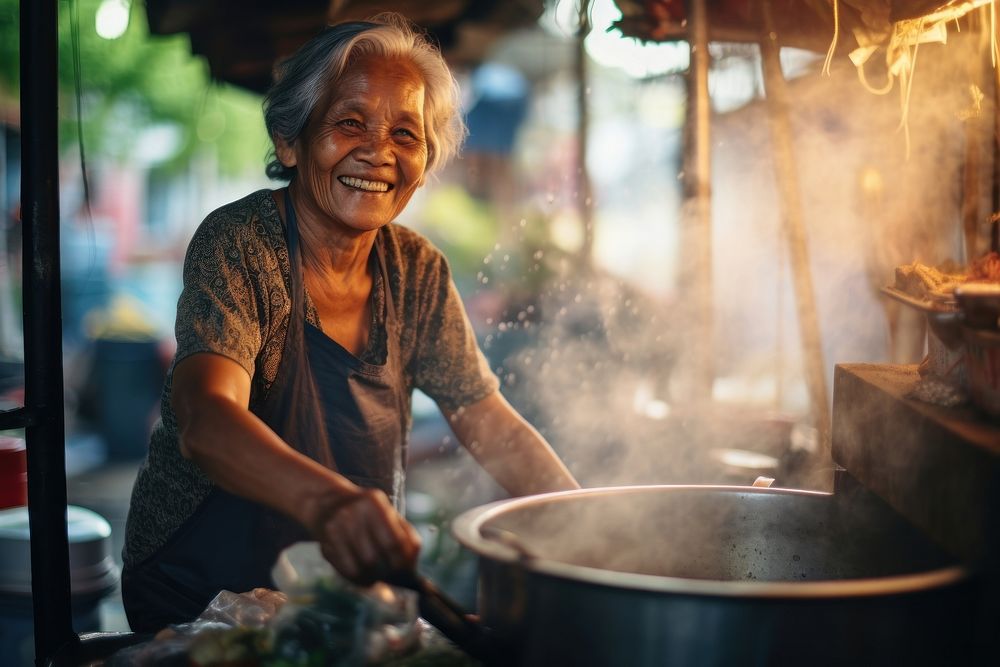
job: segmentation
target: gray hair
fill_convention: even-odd
[[[334,87],[353,61],[365,56],[407,59],[415,65],[423,77],[425,88],[424,114],[428,151],[427,173],[436,171],[457,153],[467,133],[460,111],[460,94],[457,83],[436,47],[404,18],[396,14],[381,14],[368,21],[350,22],[329,26],[277,66],[274,83],[264,98],[263,107],[266,129],[273,143],[279,138],[292,145],[304,130],[313,111],[330,85]],[[287,167],[279,161],[272,146],[265,172],[273,180],[291,180],[296,172],[295,167]]]

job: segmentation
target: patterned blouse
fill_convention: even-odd
[[[291,307],[289,255],[282,222],[270,190],[264,189],[212,212],[197,229],[187,250],[175,327],[177,350],[173,365],[192,354],[209,351],[235,360],[251,375],[251,408],[259,404],[278,372]],[[381,363],[385,361],[387,335],[397,336],[408,393],[418,387],[447,411],[474,403],[497,390],[499,384],[478,346],[443,254],[418,233],[393,223],[380,230],[399,331],[386,331],[384,319],[385,286],[378,272],[374,277],[372,318],[368,346],[362,355],[364,362]],[[194,511],[213,487],[209,479],[195,464],[181,455],[178,443],[178,426],[171,405],[172,368],[162,391],[161,418],[154,427],[146,460],[140,468],[131,499],[123,558],[129,567],[153,554]],[[319,327],[316,308],[306,293],[306,320]]]

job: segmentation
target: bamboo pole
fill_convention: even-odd
[[[968,111],[963,114],[964,158],[962,177],[962,191],[961,214],[964,241],[965,263],[970,263],[979,256],[980,250],[978,241],[981,216],[980,205],[982,194],[980,190],[980,179],[983,157],[980,153],[980,145],[984,139],[982,129],[983,119],[981,106],[983,99],[974,97]],[[977,83],[981,81],[984,55],[989,55],[987,50],[980,51],[975,40],[970,40],[969,56],[966,60],[969,80]],[[974,87],[974,96],[980,93]]]
[[[993,70],[993,136],[991,156],[993,160],[993,169],[990,180],[990,203],[993,209],[990,213],[990,225],[989,229],[990,247],[991,252],[1000,252],[1000,63]]]
[[[806,379],[814,424],[818,432],[821,452],[826,458],[830,458],[830,435],[831,431],[828,396],[818,317],[814,294],[792,137],[787,86],[782,71],[769,0],[762,0],[760,4],[763,32],[759,44],[761,50],[765,92],[770,123],[773,156],[784,230],[789,248]]]
[[[688,36],[690,59],[687,81],[688,94],[682,181],[684,198],[681,215],[683,256],[680,263],[679,286],[687,322],[691,322],[690,352],[681,370],[686,379],[688,399],[696,403],[710,401],[714,376],[714,342],[711,196],[711,112],[708,88],[708,75],[710,60],[708,49],[708,20],[706,0],[687,0]]]
[[[582,232],[583,243],[580,252],[581,260],[588,266],[592,265],[594,240],[593,217],[593,190],[589,172],[586,162],[588,150],[589,116],[588,100],[589,94],[589,81],[585,40],[591,29],[589,12],[591,0],[580,0],[579,4],[575,62],[575,74],[578,86],[577,95],[578,126],[576,135],[577,151],[577,187],[576,198]]]

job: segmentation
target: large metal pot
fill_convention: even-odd
[[[480,556],[480,614],[513,665],[632,665],[897,664],[961,664],[970,651],[976,588],[969,573],[873,496],[858,497],[779,489],[709,486],[649,486],[581,490],[503,501],[465,512],[453,528],[459,541]]]

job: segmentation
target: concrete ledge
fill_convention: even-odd
[[[849,364],[835,367],[832,448],[833,459],[859,481],[942,546],[969,563],[995,571],[1000,570],[1000,426],[969,406],[952,410],[905,398],[919,378],[916,366]]]

